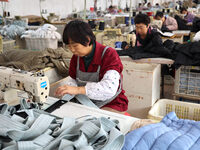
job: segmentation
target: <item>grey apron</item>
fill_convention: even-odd
[[[79,58],[80,60],[79,56],[77,59],[76,76],[76,81],[79,87],[80,86],[85,86],[87,82],[99,82],[99,76],[101,67],[99,64],[97,71],[95,72],[82,72],[79,68],[80,64],[79,63]],[[95,100],[91,99],[91,100],[96,106],[100,108],[105,105],[109,103],[117,97],[121,92],[121,87],[122,83],[121,76],[120,74],[120,85],[117,92],[116,93],[113,97],[104,101],[99,100]],[[102,60],[104,55],[106,51],[109,47],[105,47],[102,54],[101,59]]]

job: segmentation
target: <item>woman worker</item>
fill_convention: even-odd
[[[150,20],[149,16],[148,16],[145,14],[139,14],[137,15],[136,15],[135,19],[134,19],[136,27],[136,41],[135,46],[139,47],[140,46],[146,47],[151,46],[161,46],[162,44],[162,39],[158,31],[157,30],[150,27]]]
[[[115,112],[122,113],[127,110],[128,106],[128,99],[124,94],[125,92],[122,87],[122,74],[123,66],[119,57],[115,49],[108,47],[104,46],[96,41],[96,39],[89,25],[82,21],[78,20],[74,20],[67,24],[64,30],[63,35],[63,41],[69,48],[74,55],[72,56],[69,69],[69,73],[70,79],[67,85],[62,86],[56,89],[55,95],[60,96],[67,94],[74,95],[81,94],[85,95],[91,99],[93,103],[102,109]]]

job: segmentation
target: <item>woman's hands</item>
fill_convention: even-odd
[[[86,94],[86,92],[85,87],[78,87],[74,86],[64,85],[65,86],[61,86],[57,88],[54,94],[56,96],[64,96],[66,94],[74,95],[81,94]]]

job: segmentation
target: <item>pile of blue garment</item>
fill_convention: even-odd
[[[189,120],[179,119],[174,112],[170,112],[170,113],[166,115],[160,123],[151,124],[135,130],[129,133],[125,138],[125,142],[124,146],[122,150],[200,150],[200,122]]]
[[[26,28],[28,26],[26,22],[22,20],[15,20],[13,23],[13,25],[15,25]]]
[[[0,29],[0,34],[4,37],[8,39],[14,39],[17,37],[15,36],[20,36],[26,31],[27,23],[25,21],[21,20],[16,20],[14,21],[10,24],[8,24],[4,26],[1,28]],[[1,23],[1,18],[0,20],[0,25]]]
[[[9,39],[15,39],[17,35],[18,36],[21,36],[25,31],[25,27],[22,27],[17,25],[11,24],[13,25],[7,25],[0,29],[0,35],[1,35],[6,38]]]

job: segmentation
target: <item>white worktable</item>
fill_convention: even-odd
[[[132,61],[138,63],[145,63],[160,64],[173,64],[174,62],[174,60],[166,58],[146,58],[134,60],[130,57],[128,56],[120,56],[121,61],[125,61],[124,60],[128,61]]]
[[[52,114],[62,118],[64,117],[68,117],[77,118],[89,115],[96,117],[105,117],[113,119],[117,119],[119,122],[121,132],[124,134],[128,133],[128,131],[130,131],[132,125],[138,118],[131,117],[116,113],[104,110],[94,108],[86,106],[83,105],[70,102],[67,103],[63,105],[58,109],[57,109],[50,114]],[[50,97],[48,101],[51,103],[54,101],[58,100],[58,99]]]

